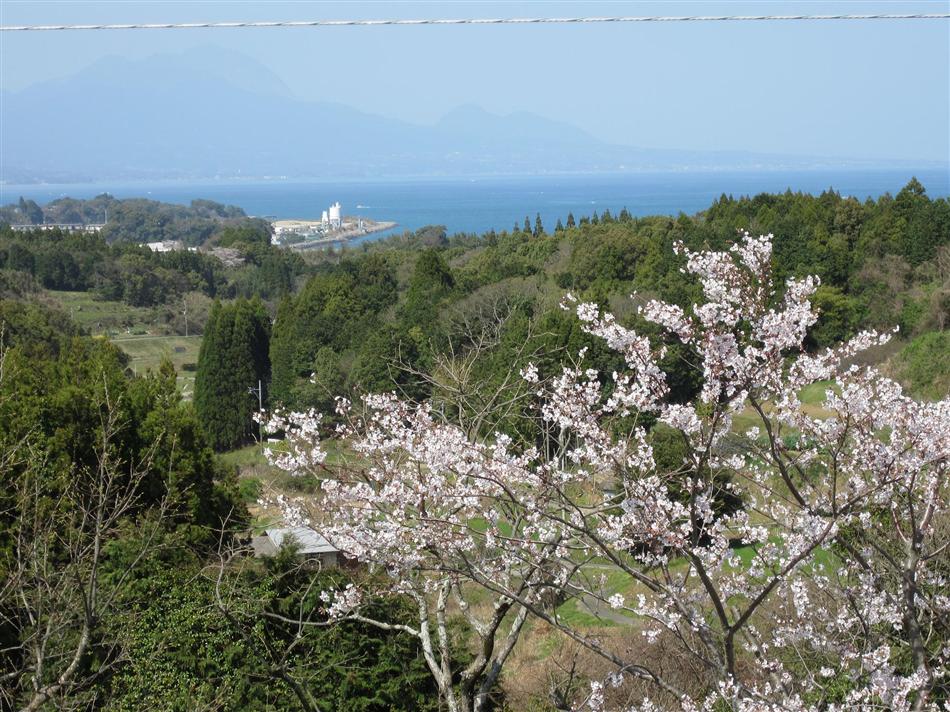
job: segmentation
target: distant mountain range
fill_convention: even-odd
[[[137,61],[116,57],[106,58],[65,79],[49,81],[0,95],[0,180],[7,182],[68,182],[110,179],[135,179],[237,177],[339,178],[576,172],[857,167],[873,165],[868,161],[758,154],[732,151],[712,152],[648,149],[614,145],[599,140],[575,127],[525,112],[498,116],[474,106],[458,107],[434,125],[424,126],[366,113],[338,103],[305,101],[295,97],[278,76],[245,55],[217,48],[202,48],[179,54],[164,54]],[[874,166],[927,168],[920,163],[874,162]]]

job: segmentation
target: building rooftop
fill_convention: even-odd
[[[335,553],[339,550],[317,532],[309,527],[298,526],[296,527],[268,528],[266,532],[267,537],[276,549],[280,547],[287,537],[292,537],[298,545],[298,553],[304,554]]]

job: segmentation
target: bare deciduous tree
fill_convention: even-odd
[[[96,433],[96,465],[57,473],[30,435],[9,447],[0,455],[5,481],[11,489],[7,516],[11,522],[12,558],[0,584],[0,623],[10,634],[10,644],[1,653],[10,668],[2,673],[2,698],[5,705],[27,711],[45,708],[71,709],[87,703],[82,694],[121,661],[121,647],[103,623],[118,610],[119,600],[137,566],[154,547],[154,526],[146,527],[135,542],[135,549],[119,564],[112,563],[106,584],[103,575],[107,547],[121,523],[138,509],[143,482],[149,469],[153,451],[147,451],[138,462],[123,461],[114,442],[123,425],[118,407],[104,383],[96,410],[101,414]],[[165,510],[163,503],[153,510],[153,524],[161,521]]]

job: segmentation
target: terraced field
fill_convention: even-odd
[[[148,370],[157,370],[164,356],[169,358],[176,369],[178,384],[186,400],[191,400],[194,391],[195,370],[185,370],[185,365],[196,365],[202,336],[122,336],[111,338],[112,342],[130,356],[130,366],[138,373],[143,373]]]
[[[112,335],[147,331],[151,335],[168,334],[167,322],[171,315],[169,307],[164,306],[148,307],[135,307],[121,302],[98,299],[93,293],[49,290],[48,294],[51,300],[70,316],[79,326],[93,335]]]
[[[195,370],[185,370],[186,364],[197,364],[201,335],[186,337],[168,334],[172,327],[168,323],[174,314],[168,306],[146,307],[134,307],[121,302],[97,299],[93,293],[49,290],[48,294],[51,300],[59,305],[82,328],[94,336],[108,338],[131,357],[130,365],[136,373],[143,373],[149,370],[157,370],[164,356],[169,358],[175,367],[179,386],[185,398],[190,400],[194,391]]]

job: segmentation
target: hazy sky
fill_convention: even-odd
[[[0,34],[0,88],[16,90],[45,79],[65,76],[109,54],[136,58],[213,44],[240,51],[271,68],[301,98],[334,100],[370,112],[428,124],[460,104],[476,104],[496,113],[529,111],[577,125],[603,140],[656,148],[727,149],[866,158],[950,160],[950,21],[901,21],[580,25],[136,31]],[[187,2],[57,2],[0,0],[1,24],[222,21],[226,20],[683,14],[950,12],[950,1],[850,2]]]

